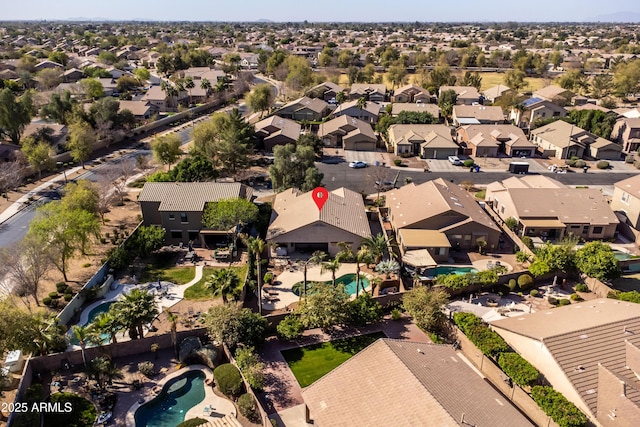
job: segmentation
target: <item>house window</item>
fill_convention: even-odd
[[[175,214],[173,213],[169,213],[169,220],[175,220]]]
[[[446,255],[446,248],[437,248],[437,255],[441,255],[442,256]]]
[[[501,206],[501,213],[504,214],[505,210],[505,206],[503,206],[505,205]]]
[[[183,212],[180,214],[181,220],[181,222],[184,223],[188,223],[188,220],[187,213]]]
[[[603,227],[594,227],[592,231],[593,234],[601,234],[603,231]]]
[[[589,227],[590,226],[587,225],[583,226],[583,230],[582,233],[584,234],[588,233]]]
[[[629,204],[629,200],[630,196],[628,193],[624,192],[623,193],[621,199],[622,202],[628,205]]]
[[[181,239],[182,237],[182,231],[171,230],[171,238],[174,239]]]

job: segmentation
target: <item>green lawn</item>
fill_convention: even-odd
[[[139,283],[152,282],[157,281],[158,279],[175,283],[181,285],[188,283],[195,278],[195,267],[191,266],[179,267],[175,267],[173,259],[159,257],[152,259],[151,263],[147,264],[144,270],[138,279]]]
[[[212,296],[211,291],[205,287],[205,283],[214,270],[220,269],[213,267],[205,267],[203,270],[203,278],[185,290],[184,294],[184,298],[188,300],[211,300],[217,298]],[[240,289],[244,283],[248,268],[247,264],[237,267],[231,267],[236,273],[240,280]]]
[[[304,347],[282,351],[282,354],[299,383],[302,388],[306,387],[334,369],[363,349],[378,339],[386,337],[383,332],[377,332],[372,334],[338,340],[330,342]]]

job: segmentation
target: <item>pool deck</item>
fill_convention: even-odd
[[[300,298],[292,290],[293,285],[299,282],[302,282],[304,278],[303,267],[295,265],[279,274],[274,280],[275,285],[265,285],[265,289],[268,289],[277,292],[277,301],[269,302],[263,299],[262,304],[263,309],[273,311],[287,308],[292,304],[298,302]],[[312,266],[307,269],[307,282],[330,282],[332,279],[332,272],[327,272],[321,273],[321,266]],[[336,278],[340,278],[341,276],[356,273],[356,263],[342,263],[336,274]],[[361,271],[361,277],[367,277],[367,274]]]
[[[236,409],[234,404],[230,401],[215,394],[212,387],[206,385],[206,382],[204,387],[205,393],[205,397],[203,401],[191,408],[185,415],[185,420],[193,418],[206,416],[205,408],[211,409],[208,416],[216,417],[220,418],[229,415],[236,417]],[[126,414],[125,421],[127,427],[136,427],[135,418],[135,413],[140,407],[154,399],[161,391],[166,383],[172,379],[181,376],[190,371],[199,370],[205,373],[206,378],[205,382],[213,381],[213,375],[211,370],[207,367],[203,365],[191,365],[173,373],[158,381],[149,394],[145,395],[141,400],[132,404]]]

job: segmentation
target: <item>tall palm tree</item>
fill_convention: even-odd
[[[172,347],[174,348],[174,352],[176,356],[178,355],[177,338],[177,324],[179,317],[177,313],[172,312],[167,308],[165,308],[164,311],[170,324],[170,331],[171,335]]]
[[[300,293],[300,296],[307,296],[307,269],[309,265],[314,265],[322,263],[326,259],[327,255],[324,251],[314,251],[310,257],[305,261],[300,262],[303,266],[303,292]]]
[[[228,295],[233,293],[234,290],[239,286],[240,280],[231,267],[223,269],[215,270],[213,274],[210,275],[208,281],[205,282],[205,286],[212,290],[214,296],[221,296],[224,304],[228,304]]]
[[[120,317],[110,311],[105,313],[101,313],[95,317],[92,323],[99,333],[109,334],[110,338],[110,342],[117,343],[116,335],[120,331],[125,327]]]
[[[88,369],[90,375],[94,377],[100,389],[104,389],[106,385],[110,383],[115,379],[122,379],[123,375],[120,369],[116,367],[111,360],[103,356],[101,356],[94,359]]]
[[[210,91],[212,87],[211,83],[208,79],[204,78],[202,78],[200,84],[200,88],[205,90],[207,99]]]
[[[360,267],[361,263],[369,264],[373,258],[367,247],[361,247],[358,252],[355,256],[356,266],[356,298],[359,294],[359,290],[361,281],[360,278],[360,273],[361,269]]]
[[[342,262],[352,262],[355,256],[350,243],[346,242],[337,242],[337,246],[341,248],[341,251],[337,253],[335,258]]]
[[[363,110],[366,108],[367,104],[367,100],[365,97],[361,97],[357,100],[357,104],[356,105],[358,109]]]
[[[146,290],[136,288],[127,294],[124,294],[124,298],[115,302],[112,307],[115,314],[120,317],[125,327],[129,329],[129,334],[132,339],[138,339],[143,337],[143,325],[152,322],[159,313],[154,296]]]
[[[87,364],[86,360],[85,351],[87,345],[93,345],[101,343],[100,337],[92,324],[84,326],[78,325],[72,325],[72,333],[74,338],[77,339],[81,348],[81,351],[83,362],[85,369],[87,368]]]
[[[192,93],[191,91],[194,87],[195,89],[195,82],[194,82],[192,77],[190,76],[186,78],[184,82],[184,87],[188,90],[189,94],[189,103],[191,106],[192,102]]]
[[[255,255],[256,259],[256,271],[257,275],[258,295],[259,302],[258,304],[259,312],[262,316],[262,305],[260,301],[262,294],[263,281],[262,266],[262,255],[267,245],[265,241],[259,237],[249,237],[245,235],[241,235],[241,238],[246,245],[249,251]]]
[[[388,240],[382,233],[378,233],[377,235],[369,237],[364,238],[361,243],[361,247],[367,248],[373,258],[373,262],[376,264],[380,263],[383,257],[387,250],[390,243],[390,239]]]
[[[322,264],[321,269],[321,274],[329,270],[332,274],[332,284],[335,288],[336,282],[336,273],[340,267],[341,265],[340,261],[339,260],[334,258],[334,259],[329,261]]]

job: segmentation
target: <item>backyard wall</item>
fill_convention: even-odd
[[[67,325],[76,313],[81,311],[84,304],[87,300],[87,293],[82,291],[99,285],[104,285],[107,278],[108,268],[108,264],[104,263],[100,269],[89,279],[82,288],[57,315],[60,324]],[[107,290],[113,280],[113,276],[106,287]],[[102,294],[106,293],[106,291]]]

